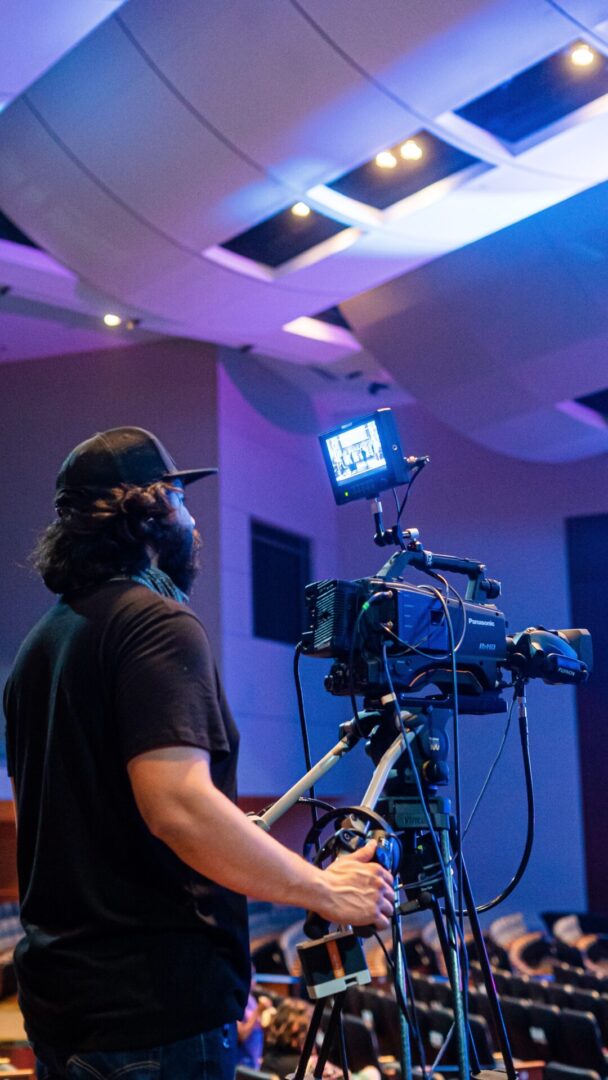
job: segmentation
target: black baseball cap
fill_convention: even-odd
[[[143,487],[158,482],[180,481],[184,485],[218,472],[216,468],[178,470],[175,462],[161,442],[151,433],[138,427],[117,427],[94,435],[74,448],[61,466],[57,479],[57,497],[68,498],[71,493],[91,494],[116,487],[122,484],[132,484]]]

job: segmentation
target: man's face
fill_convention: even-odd
[[[161,538],[157,541],[158,559],[158,567],[170,576],[174,583],[188,594],[199,569],[199,553],[201,545],[201,539],[194,520],[186,506],[183,488],[177,481],[167,493],[173,511],[163,528]]]

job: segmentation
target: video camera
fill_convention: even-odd
[[[492,602],[500,596],[500,583],[487,577],[482,562],[424,551],[416,529],[403,531],[399,524],[385,532],[379,495],[388,488],[411,483],[429,458],[404,458],[392,411],[385,408],[320,436],[321,447],[337,504],[362,498],[373,499],[377,544],[395,543],[400,549],[374,577],[351,581],[325,580],[309,584],[304,593],[310,624],[301,641],[304,654],[335,659],[324,685],[334,695],[359,694],[376,701],[388,691],[388,674],[398,696],[414,694],[433,684],[445,697],[450,694],[454,679],[452,653],[455,658],[458,703],[462,712],[481,713],[505,711],[500,693],[514,681],[541,678],[547,683],[577,684],[586,681],[592,666],[591,634],[585,629],[550,630],[538,625],[508,636],[505,616]],[[442,570],[467,576],[466,596],[461,597],[452,586],[442,594],[435,583],[437,579],[447,586]],[[410,566],[432,576],[433,584],[412,585],[403,581],[403,571]],[[505,681],[506,671],[513,676],[510,684]]]

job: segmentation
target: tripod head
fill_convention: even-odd
[[[446,728],[453,711],[448,703],[426,699],[408,698],[404,703],[407,707],[402,713],[402,719],[411,735],[410,744],[411,756],[404,754],[398,759],[387,779],[384,790],[388,794],[416,794],[417,788],[412,768],[412,762],[421,780],[426,795],[430,797],[436,794],[437,788],[449,783],[449,739]],[[394,703],[387,703],[377,714],[378,722],[370,732],[365,745],[366,752],[376,768],[392,744],[398,731]]]

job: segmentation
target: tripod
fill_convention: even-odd
[[[363,738],[375,768],[360,805],[351,809],[349,821],[359,820],[363,835],[370,832],[370,822],[377,818],[376,807],[392,833],[399,836],[401,851],[399,871],[406,884],[407,902],[397,905],[394,959],[397,997],[402,1007],[400,1056],[402,1080],[413,1080],[413,1062],[411,1040],[412,1017],[406,1007],[406,970],[400,930],[401,916],[428,907],[432,912],[451,987],[454,1014],[453,1035],[456,1041],[459,1080],[486,1076],[480,1069],[467,1020],[466,981],[463,970],[464,941],[460,941],[451,871],[458,845],[449,799],[437,795],[437,784],[447,782],[447,737],[444,730],[450,712],[448,706],[414,699],[402,715],[403,727],[395,739],[395,716],[393,704],[363,712],[340,728],[341,740],[265,813],[253,819],[268,831],[274,822]],[[483,975],[497,1041],[508,1080],[517,1080],[515,1068],[466,869],[463,862],[459,874],[464,889],[458,904],[465,903]],[[347,1052],[341,1020],[346,990],[333,994],[333,1008],[313,1076],[320,1079],[334,1039],[338,1034],[341,1063],[346,1080],[348,1076]],[[304,1080],[325,1007],[324,997],[317,1001],[295,1079]],[[318,822],[317,830],[330,819],[350,814],[348,809],[330,813]]]

